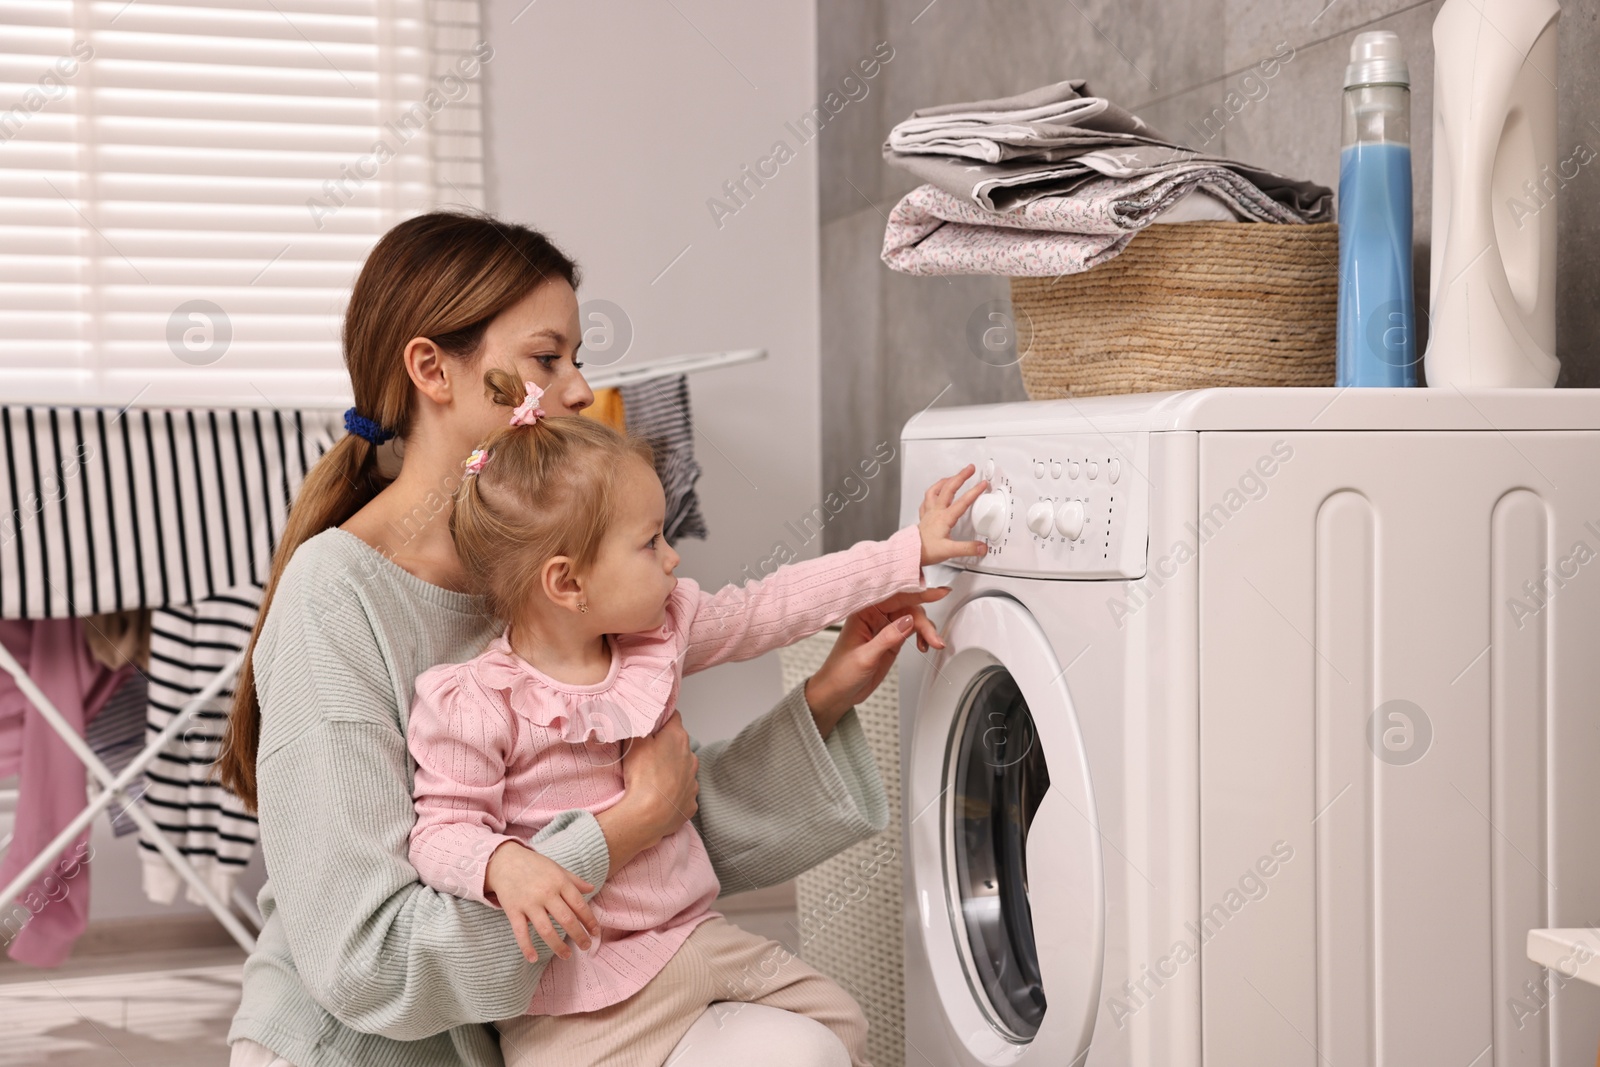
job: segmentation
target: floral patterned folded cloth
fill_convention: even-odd
[[[890,213],[881,258],[894,270],[917,275],[989,274],[1007,276],[1055,276],[1086,271],[1116,256],[1134,235],[1193,194],[1204,194],[1242,221],[1297,222],[1295,214],[1232,171],[1197,164],[1165,174],[1129,179],[1100,176],[1081,182],[1071,195],[1040,198],[1009,212],[991,212],[929,184],[909,192]]]

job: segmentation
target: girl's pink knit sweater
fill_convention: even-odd
[[[417,820],[410,839],[410,859],[424,882],[434,888],[494,905],[482,888],[488,857],[506,840],[525,843],[560,813],[578,808],[599,813],[623,796],[622,742],[653,733],[674,710],[682,674],[756,656],[792,643],[851,613],[900,592],[922,587],[920,531],[910,526],[883,542],[863,542],[845,551],[786,566],[763,580],[706,594],[691,580],[680,580],[670,598],[665,625],[655,631],[611,637],[612,658],[608,676],[596,685],[572,685],[547,677],[514,653],[504,634],[470,662],[437,666],[418,677],[407,729],[410,749],[417,762],[414,785]],[[597,947],[548,964],[529,1007],[529,1014],[557,1015],[595,1010],[625,1000],[657,974],[698,924],[709,916],[720,886],[694,824],[687,824],[610,875],[590,903],[602,929]]]

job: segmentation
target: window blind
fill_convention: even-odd
[[[493,51],[482,43],[477,0],[0,0],[0,403],[305,406],[342,403],[349,393],[338,344],[340,321],[354,275],[376,239],[397,221],[440,204],[482,206],[481,82]]]

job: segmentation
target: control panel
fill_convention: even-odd
[[[1137,578],[1145,573],[1148,535],[1148,433],[1038,437],[997,437],[907,442],[906,492],[916,491],[971,462],[990,485],[952,535],[958,538],[982,538],[990,548],[982,559],[952,561],[952,565],[984,571],[1024,576],[1070,578]]]

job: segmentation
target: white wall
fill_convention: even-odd
[[[820,500],[817,151],[785,126],[816,105],[815,2],[754,6],[727,0],[673,0],[667,3],[486,0],[486,36],[496,52],[485,68],[489,207],[498,214],[543,229],[579,262],[585,276],[579,300],[608,299],[626,311],[635,330],[627,364],[682,353],[765,346],[771,357],[752,366],[706,372],[691,378],[703,506],[712,537],[676,545],[685,559],[678,573],[714,589],[771,556],[784,526]],[[681,703],[689,730],[702,740],[730,735],[781,696],[775,655],[747,665],[726,666],[686,680]],[[778,172],[739,206],[725,199],[722,186],[773,153],[782,139],[794,157],[767,165]],[[716,195],[738,210],[718,223],[705,202]]]

